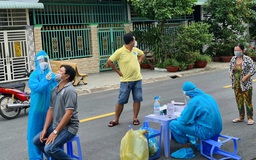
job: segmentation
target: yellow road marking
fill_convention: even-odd
[[[88,118],[87,118],[80,120],[80,123],[89,121],[97,119],[106,117],[111,116],[115,114],[115,112],[111,112],[111,113],[104,114],[92,117]]]
[[[227,86],[223,86],[223,88],[231,88],[233,86],[231,85],[225,85]],[[256,82],[256,79],[251,80],[254,82]]]
[[[115,113],[116,112],[112,112],[110,113],[104,114],[92,117],[88,118],[87,118],[80,120],[80,123],[85,122],[92,121],[93,120],[102,118],[114,115]],[[225,85],[227,86],[223,86],[223,88],[230,88],[233,86],[231,85]],[[254,79],[253,82],[256,82],[256,79]]]
[[[231,88],[233,86],[231,85],[225,85],[227,86],[223,86],[223,88]]]

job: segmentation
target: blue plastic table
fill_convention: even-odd
[[[152,114],[145,116],[145,121],[149,121],[157,123],[160,123],[162,127],[163,136],[164,144],[164,149],[165,157],[169,157],[170,155],[170,140],[169,127],[169,123],[174,119],[176,119],[176,117],[170,118],[165,115],[161,115],[157,116],[153,114]]]

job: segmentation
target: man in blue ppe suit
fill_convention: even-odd
[[[192,158],[195,156],[192,149],[189,146],[189,137],[194,137],[199,140],[197,140],[196,145],[199,145],[200,139],[202,140],[209,139],[219,134],[222,130],[222,120],[218,106],[218,105],[212,96],[208,95],[198,88],[191,82],[185,82],[182,89],[184,93],[190,100],[185,108],[182,112],[180,117],[175,120],[171,121],[169,125],[174,138],[178,143],[182,144],[184,148],[180,149],[170,155],[174,158]]]
[[[29,160],[43,160],[43,154],[33,143],[33,138],[43,129],[47,112],[49,107],[51,91],[58,83],[55,80],[55,76],[51,71],[50,65],[49,58],[45,51],[41,50],[36,54],[35,61],[35,69],[31,74],[29,78],[28,85],[31,91],[30,98],[30,107],[28,117],[27,139],[28,143],[28,148]]]

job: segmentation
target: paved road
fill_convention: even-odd
[[[249,127],[246,123],[232,124],[232,119],[238,116],[238,112],[236,108],[234,97],[233,90],[229,88],[225,89],[222,87],[229,85],[230,81],[225,70],[222,71],[212,72],[203,74],[190,76],[148,84],[144,84],[144,100],[139,117],[141,121],[143,120],[146,115],[153,113],[153,98],[156,94],[161,96],[161,104],[166,104],[172,100],[183,101],[184,96],[181,90],[181,86],[185,81],[190,80],[194,82],[202,89],[213,96],[217,101],[220,107],[221,113],[223,120],[223,134],[229,135],[241,138],[239,142],[239,149],[238,153],[244,160],[250,160],[256,157],[255,148],[256,140],[253,138],[255,133],[255,125]],[[120,124],[113,128],[106,127],[109,121],[113,119],[113,117],[108,117],[82,123],[80,133],[83,137],[83,143],[85,147],[85,153],[90,160],[104,159],[109,160],[119,160],[119,152],[120,142],[132,120],[131,114],[132,114],[131,102],[125,108],[120,120]],[[80,112],[80,118],[88,118],[94,116],[112,112],[114,108],[113,103],[115,103],[118,90],[114,90],[114,92],[110,91],[87,95],[85,96],[81,96],[81,101],[85,108],[87,108],[84,112]],[[171,142],[171,152],[172,152],[182,147],[173,140]],[[195,151],[197,160],[204,159],[199,152]],[[173,159],[171,158],[165,158],[162,150],[160,159],[162,160]],[[224,148],[230,150],[231,148],[231,144],[227,144]],[[138,129],[140,127],[135,126],[134,129]],[[255,100],[252,101],[255,105]],[[86,107],[88,103],[89,107]],[[154,127],[158,127],[156,124]],[[99,101],[99,97],[101,97]]]
[[[142,122],[144,117],[153,112],[153,98],[156,94],[161,96],[161,104],[166,104],[172,100],[183,101],[184,96],[181,90],[181,86],[185,81],[189,80],[194,82],[202,89],[213,96],[219,104],[223,120],[223,133],[229,135],[241,138],[238,154],[246,160],[250,160],[256,157],[255,148],[256,141],[255,138],[255,125],[251,126],[246,125],[246,123],[233,124],[231,120],[237,116],[238,112],[235,104],[233,91],[229,88],[225,89],[222,87],[230,84],[230,81],[227,75],[226,69],[221,71],[209,72],[207,73],[187,76],[175,79],[170,79],[158,82],[144,84],[143,93],[144,91],[144,100],[139,117]],[[120,141],[125,134],[129,125],[132,123],[132,113],[131,100],[126,106],[120,120],[120,124],[113,128],[107,127],[108,122],[113,119],[113,116],[104,116],[104,115],[108,113],[112,114],[118,93],[118,90],[111,90],[102,92],[84,95],[79,97],[79,116],[80,120],[86,120],[80,126],[79,134],[81,138],[81,146],[82,144],[84,158],[90,160],[119,160]],[[1,160],[27,160],[26,134],[27,122],[27,116],[21,113],[21,116],[14,120],[8,121],[0,117],[0,124],[2,129],[0,132],[1,137],[0,144],[1,142],[0,149]],[[171,142],[171,152],[172,152],[182,147],[173,140]],[[205,159],[196,151],[196,159]],[[161,156],[160,160],[172,159],[170,158],[165,158],[162,150]],[[95,117],[103,114],[103,118],[92,118]],[[230,150],[230,143],[225,148]],[[158,124],[153,124],[152,127],[158,127]],[[138,129],[141,126],[135,126],[134,129]],[[256,102],[253,98],[253,104],[255,104]],[[255,90],[253,94],[255,95]]]

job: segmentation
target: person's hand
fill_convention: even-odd
[[[242,82],[246,82],[247,78],[246,76],[242,78]]]
[[[44,130],[43,130],[40,135],[40,140],[43,144],[43,141],[47,140],[47,138],[45,138],[46,131]]]
[[[45,144],[55,143],[54,142],[57,136],[57,134],[51,133],[47,139]]]
[[[119,71],[118,73],[121,78],[123,75],[120,71]]]
[[[46,76],[45,78],[48,80],[51,80],[52,76],[52,73],[50,71]]]

